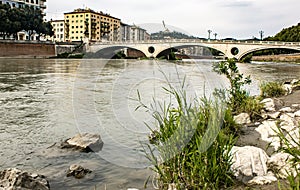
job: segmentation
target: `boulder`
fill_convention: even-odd
[[[280,146],[280,140],[277,134],[279,131],[277,127],[276,121],[274,120],[265,120],[267,121],[263,121],[262,124],[258,126],[255,130],[256,131],[261,134],[261,140],[262,140],[269,143],[270,146],[274,147],[275,152]]]
[[[238,124],[242,125],[243,124],[247,124],[251,123],[250,116],[248,113],[242,113],[236,116],[234,116],[234,121]]]
[[[290,84],[285,84],[284,83],[283,88],[286,92],[286,94],[291,94],[292,92],[292,88],[294,87]]]
[[[280,118],[280,127],[285,130],[288,131],[290,131],[294,129],[295,127],[296,129],[296,125],[295,125],[293,116],[294,114],[285,113],[281,115]]]
[[[263,99],[261,102],[264,106],[264,108],[266,111],[273,112],[275,111],[275,104],[273,99],[271,98],[265,98],[267,99]]]
[[[279,117],[280,116],[280,112],[275,112],[273,113],[269,113],[265,114],[267,115],[267,118],[275,119]]]
[[[277,181],[277,179],[274,175],[273,173],[269,172],[268,173],[266,176],[257,176],[250,180],[250,182],[249,180],[247,184],[250,185],[264,185],[271,184],[273,182]]]
[[[49,190],[50,188],[49,182],[46,180],[45,176],[37,174],[31,174],[31,173],[14,168],[9,168],[11,169],[7,169],[0,172],[0,189],[7,190],[11,189],[12,190],[17,189],[28,190],[32,189],[45,190]]]
[[[293,109],[290,107],[285,107],[283,108],[282,108],[278,111],[281,112],[285,113],[289,112],[293,112]]]
[[[84,133],[82,134],[78,134],[62,143],[62,148],[69,148],[76,149],[80,150],[84,152],[97,152],[103,149],[103,142],[99,134],[94,134]]]
[[[67,173],[67,177],[73,176],[74,177],[78,179],[84,178],[83,177],[87,174],[92,172],[92,171],[88,169],[86,169],[83,167],[79,165],[78,165],[75,164],[71,165]]]
[[[282,179],[286,179],[286,177],[290,174],[287,172],[292,172],[294,176],[296,173],[296,172],[293,168],[291,164],[289,162],[290,159],[292,158],[291,155],[290,155],[286,153],[276,153],[271,156],[267,163],[268,168],[280,178]]]
[[[265,151],[259,148],[251,146],[247,146],[241,147],[234,146],[231,151],[231,153],[233,157],[233,163],[231,169],[238,180],[239,180],[246,184],[247,183],[252,179],[257,176],[265,176],[267,173],[267,166],[266,164],[269,157],[268,156],[265,152]]]
[[[298,112],[297,110],[294,114],[295,117],[300,117],[300,109]]]

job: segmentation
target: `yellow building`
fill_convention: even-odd
[[[92,41],[102,41],[106,40],[111,41],[120,41],[120,19],[116,18],[104,13],[100,12],[96,12],[90,9],[76,9],[72,12],[64,13],[65,29],[65,37],[66,41],[80,41],[86,38]]]

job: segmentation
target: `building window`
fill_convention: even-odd
[[[69,18],[69,16],[66,16],[66,18]]]
[[[0,4],[2,4],[2,1],[0,1]]]
[[[78,17],[78,15],[75,16]]]
[[[72,18],[74,18],[74,15],[72,15]]]
[[[63,23],[61,23],[60,26],[63,26]]]
[[[88,14],[86,14],[86,17],[88,17]]]
[[[62,37],[59,38],[63,38],[63,34],[59,35]]]
[[[31,0],[31,3],[34,4],[34,0]]]
[[[39,5],[39,0],[36,0],[36,4]]]
[[[60,29],[61,32],[63,32],[63,29]]]
[[[53,24],[53,27],[55,27],[55,24]]]
[[[72,29],[74,29],[74,26],[72,26]]]
[[[78,26],[75,27],[78,28]]]

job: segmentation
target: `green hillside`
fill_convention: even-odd
[[[297,24],[299,25],[292,26],[288,28],[285,28],[274,36],[275,37],[269,37],[264,40],[273,41],[277,41],[294,42],[300,42],[300,23]]]

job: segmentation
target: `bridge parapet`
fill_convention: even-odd
[[[156,57],[161,52],[167,49],[179,47],[186,47],[199,46],[212,48],[224,53],[224,56],[228,58],[234,58],[239,59],[251,52],[266,49],[279,48],[283,48],[296,50],[300,50],[300,42],[289,42],[267,41],[254,41],[246,40],[248,41],[234,40],[215,40],[193,39],[169,39],[167,40],[157,40],[135,41],[123,41],[119,42],[115,41],[110,41],[90,43],[88,48],[91,52],[95,52],[99,50],[112,47],[121,48],[131,48],[139,50],[144,53],[148,57]],[[149,52],[149,48],[153,48],[155,52]]]

